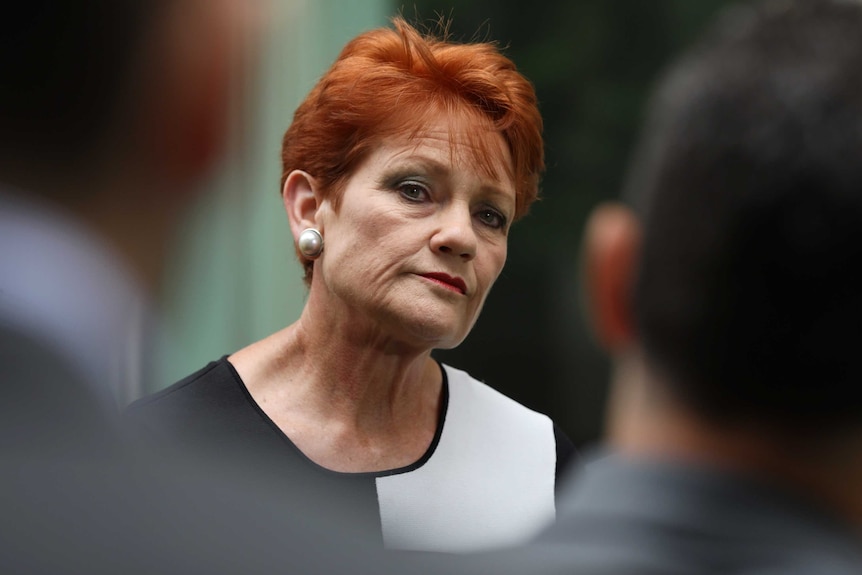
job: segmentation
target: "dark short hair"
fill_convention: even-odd
[[[643,249],[633,295],[637,329],[650,364],[665,376],[672,391],[705,414],[727,421],[755,419],[784,425],[830,426],[862,423],[862,379],[857,355],[862,349],[862,175],[862,5],[850,2],[804,0],[740,6],[725,14],[705,38],[668,72],[657,91],[626,193],[644,218]]]
[[[25,164],[30,167],[49,166],[59,169],[70,166],[91,154],[99,144],[122,100],[140,41],[154,13],[164,2],[144,0],[27,0],[4,7],[0,31],[0,170]]]

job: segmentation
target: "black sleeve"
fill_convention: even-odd
[[[578,458],[578,452],[569,438],[555,422],[553,426],[556,448],[555,490],[558,494],[560,488],[564,483],[570,468],[574,467],[574,464]]]

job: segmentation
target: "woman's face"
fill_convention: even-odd
[[[515,212],[515,188],[504,166],[511,161],[501,135],[491,133],[498,177],[489,176],[477,164],[463,133],[443,117],[412,140],[405,137],[387,140],[364,161],[346,184],[337,213],[328,200],[321,203],[316,218],[325,238],[325,251],[315,266],[313,283],[323,282],[334,309],[344,311],[351,322],[368,321],[374,333],[415,346],[431,348],[449,348],[458,345],[470,331],[493,284],[505,263],[507,252],[507,234]],[[478,128],[460,123],[467,130]]]

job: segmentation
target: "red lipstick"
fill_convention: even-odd
[[[435,272],[433,273],[428,273],[420,274],[421,276],[434,282],[443,287],[462,294],[466,294],[466,284],[462,278],[450,276],[448,274]]]

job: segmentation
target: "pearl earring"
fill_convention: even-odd
[[[318,230],[314,228],[307,228],[300,233],[298,240],[298,245],[300,253],[305,257],[312,260],[317,259],[321,254],[323,250],[324,244],[322,236]]]

